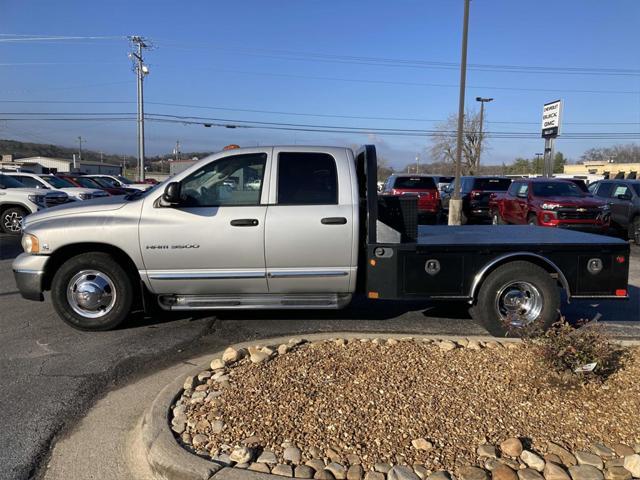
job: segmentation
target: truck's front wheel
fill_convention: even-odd
[[[558,317],[560,301],[560,293],[555,281],[548,272],[536,265],[525,261],[514,261],[501,266],[492,272],[483,283],[478,294],[477,301],[471,311],[473,317],[482,323],[491,334],[497,336],[518,336],[524,328],[537,324],[541,329],[546,330]]]
[[[108,254],[100,252],[92,252],[78,255],[67,260],[58,270],[53,278],[51,289],[54,308],[62,319],[74,328],[91,331],[109,330],[114,328],[126,319],[131,309],[133,298],[133,288],[131,279],[124,269]]]

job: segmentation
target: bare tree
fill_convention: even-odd
[[[464,124],[462,155],[462,173],[466,175],[473,175],[477,173],[478,161],[481,145],[484,152],[486,149],[486,135],[484,132],[481,140],[480,133],[480,117],[478,112],[467,111],[465,115]],[[436,126],[436,133],[433,134],[429,151],[434,160],[451,164],[455,164],[456,150],[457,115],[451,115],[446,121]]]
[[[581,161],[607,161],[611,160],[617,163],[627,163],[640,162],[640,145],[632,143],[624,145],[624,144],[615,145],[610,147],[592,148],[586,151],[581,157]]]

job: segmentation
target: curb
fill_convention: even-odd
[[[184,373],[162,389],[143,416],[138,429],[141,442],[143,458],[156,478],[167,480],[211,480],[214,476],[216,480],[283,480],[281,476],[228,467],[197,455],[188,451],[178,444],[170,427],[169,414],[171,406],[182,394],[185,377]],[[459,341],[464,338],[481,342],[496,341],[503,343],[521,343],[520,339],[485,336],[449,336],[347,332],[326,332],[300,336],[308,341],[323,340],[333,338],[368,338],[401,339],[406,338]],[[278,337],[259,339],[228,345],[236,349],[245,349],[257,343],[272,345],[288,342],[292,335]],[[194,367],[189,374],[194,376],[209,368],[210,359],[222,357],[223,350],[210,353],[207,362]],[[640,343],[636,341],[624,341],[618,343],[629,345]]]

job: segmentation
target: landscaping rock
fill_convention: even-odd
[[[600,470],[604,467],[602,459],[598,455],[591,453],[583,451],[575,451],[575,457],[579,465],[590,465]]]
[[[433,444],[429,441],[423,438],[418,438],[411,441],[412,445],[415,449],[423,451],[429,451],[433,449]]]
[[[508,466],[503,464],[498,464],[492,471],[492,480],[518,480],[518,476],[514,470]]]
[[[438,343],[438,345],[439,349],[446,352],[457,348],[457,345],[453,342],[448,340],[444,340]]]
[[[241,351],[237,350],[236,349],[232,347],[228,347],[223,353],[222,357],[222,361],[228,364],[234,363],[241,359],[242,357]]]
[[[200,434],[196,434],[198,435],[193,436],[192,441],[191,439],[193,445],[195,448],[199,448],[205,445],[208,441],[208,437],[206,435]]]
[[[349,468],[346,475],[347,480],[362,480],[364,473],[363,467],[359,464],[354,464],[349,467]],[[617,479],[610,479],[613,480],[619,480]]]
[[[544,478],[539,471],[532,468],[527,468],[518,470],[517,475],[520,480],[544,480]]]
[[[549,441],[548,446],[548,453],[557,455],[561,459],[563,464],[568,467],[572,466],[577,465],[577,461],[574,455],[566,449],[559,445]]]
[[[487,472],[483,469],[478,467],[466,466],[459,469],[458,474],[458,478],[461,480],[488,480],[488,476]]]
[[[545,461],[541,457],[534,453],[528,450],[524,450],[520,456],[521,460],[529,467],[539,472],[543,472],[545,465]]]
[[[605,480],[631,480],[632,476],[631,472],[623,467],[619,466],[615,466],[610,468],[605,469],[604,475]]]
[[[387,340],[387,344],[393,346],[393,345],[397,345],[399,342],[398,340],[394,338],[391,338]]]
[[[497,452],[495,446],[488,444],[483,444],[478,447],[477,452],[478,456],[483,457],[497,458]]]
[[[294,469],[294,477],[304,479],[312,479],[315,473],[314,469],[306,465],[296,465]]]
[[[244,447],[238,447],[234,449],[231,453],[229,457],[231,461],[238,463],[247,463],[251,461],[253,454],[252,450],[247,447],[243,446]]]
[[[421,480],[424,480],[431,472],[425,466],[418,464],[414,464],[413,467],[414,471],[418,476]]]
[[[522,454],[523,450],[523,446],[521,442],[518,438],[514,437],[510,437],[503,441],[500,445],[500,449],[504,455],[516,458]]]
[[[342,460],[341,455],[337,451],[332,448],[329,448],[325,450],[325,454],[327,458],[328,457],[330,461],[340,463]]]
[[[546,463],[550,462],[562,465],[563,463],[562,459],[557,455],[555,454],[547,454],[543,457]]]
[[[599,456],[603,459],[610,459],[614,457],[616,453],[612,449],[601,443],[596,443],[591,446],[593,453]]]
[[[404,465],[395,465],[387,474],[387,480],[421,480],[411,467]]]
[[[324,469],[332,473],[336,480],[342,480],[346,479],[347,469],[342,464],[335,462],[330,462]]]
[[[628,470],[635,478],[640,478],[640,454],[632,454],[634,455],[625,456],[624,461],[624,468]]]
[[[438,471],[433,473],[427,477],[427,480],[452,480],[452,478],[448,471]],[[367,480],[366,477],[365,480]]]
[[[293,477],[293,470],[291,465],[279,464],[278,464],[272,468],[271,473],[274,475],[278,475],[288,477]]]
[[[629,455],[634,455],[632,454],[636,453],[633,448],[627,445],[620,443],[616,443],[612,445],[612,447],[616,454],[621,457],[625,457]]]
[[[267,474],[271,473],[269,467],[264,463],[253,463],[249,465],[248,470],[254,471],[262,473],[267,473]]]
[[[250,357],[250,361],[255,364],[259,364],[264,363],[269,360],[270,356],[269,354],[263,351],[250,348],[249,351]]]
[[[572,480],[604,480],[603,473],[598,469],[591,465],[583,464],[569,467],[569,472]]]
[[[569,475],[565,469],[558,464],[551,462],[547,462],[544,469],[544,476],[545,480],[571,480]]]
[[[374,471],[382,473],[387,474],[392,467],[390,464],[384,463],[379,462],[379,463],[374,464]]]
[[[495,458],[488,458],[485,463],[484,466],[485,469],[490,471],[493,472],[498,466],[505,465],[501,461]]]
[[[256,462],[260,463],[275,464],[277,463],[277,458],[275,454],[271,451],[269,450],[264,450],[259,456],[256,461]]]
[[[361,461],[359,456],[354,454],[350,454],[346,456],[347,461],[349,465],[354,465],[361,464]]]
[[[216,420],[211,423],[211,429],[212,433],[217,434],[221,433],[224,428],[224,422],[220,420]]]
[[[365,475],[364,480],[386,480],[386,478],[384,474],[379,472],[372,471],[368,471]]]
[[[324,469],[325,467],[325,463],[322,459],[318,458],[316,458],[306,462],[305,465],[306,465],[312,468],[316,471],[319,471]]]
[[[478,341],[474,340],[470,340],[468,343],[466,348],[470,349],[471,350],[478,350],[482,349],[482,347]]]
[[[183,386],[184,390],[190,390],[194,388],[195,384],[195,378],[192,376],[190,376],[186,378],[184,383]]]
[[[291,446],[284,450],[283,457],[284,460],[289,462],[293,464],[300,464],[302,457],[302,453],[297,447]]]
[[[217,370],[224,369],[225,367],[225,362],[221,359],[217,358],[212,360],[210,364],[210,368],[213,370]]]
[[[325,469],[317,471],[316,472],[314,476],[314,479],[319,480],[335,480],[335,479],[334,475],[328,470]]]

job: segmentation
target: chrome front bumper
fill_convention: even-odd
[[[17,287],[22,297],[29,300],[44,301],[43,289],[44,269],[49,256],[30,255],[23,253],[13,261],[12,267]]]

